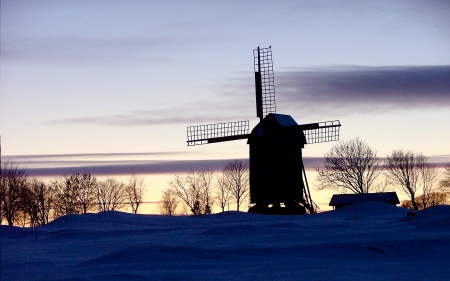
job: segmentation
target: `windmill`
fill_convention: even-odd
[[[316,213],[317,205],[312,201],[302,158],[302,150],[305,144],[310,144],[339,140],[340,124],[339,120],[298,125],[290,115],[276,114],[274,77],[271,46],[267,48],[260,48],[254,49],[254,63],[256,98],[256,111],[260,121],[249,133],[249,121],[240,121],[187,127],[187,142],[188,146],[244,139],[248,139],[249,149],[250,195],[250,207],[249,212],[264,214],[305,214],[307,209],[310,213]]]

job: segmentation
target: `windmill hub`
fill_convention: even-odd
[[[340,122],[336,120],[332,121],[298,125],[290,115],[276,114],[274,78],[271,48],[256,48],[254,52],[254,64],[257,116],[261,120],[249,134],[249,121],[243,121],[193,126],[187,127],[187,145],[194,145],[243,139],[248,139],[249,149],[250,185],[250,201],[251,205],[249,212],[264,214],[303,214],[307,211],[314,214],[318,208],[311,198],[302,157],[302,150],[305,144],[309,144],[339,140]]]

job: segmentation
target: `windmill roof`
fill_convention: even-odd
[[[276,121],[283,127],[296,126],[298,125],[294,119],[289,115],[279,114],[272,114]]]
[[[383,193],[378,193],[356,194],[336,194],[332,196],[329,206],[349,205],[360,202],[371,201],[375,201],[387,203],[395,205],[400,203],[398,198],[396,192],[385,192]]]

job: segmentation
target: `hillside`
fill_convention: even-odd
[[[39,228],[36,241],[36,229],[1,226],[1,280],[325,280],[450,280],[450,206],[439,206],[427,209],[410,218],[406,215],[408,210],[375,202],[366,202],[315,215],[293,216],[267,216],[237,212],[200,216],[172,217],[156,215],[136,215],[118,212],[76,215],[61,218]],[[356,225],[356,210],[358,210],[358,221]]]

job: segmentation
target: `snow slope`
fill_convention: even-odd
[[[38,229],[38,236],[36,241],[36,229],[1,226],[1,280],[207,280],[450,280],[450,206],[439,206],[422,211],[412,218],[406,216],[408,210],[375,202],[366,202],[315,215],[293,216],[267,216],[245,213],[234,212],[203,216],[170,217],[154,215],[136,215],[118,212],[110,212],[95,214],[73,215],[59,219]],[[359,219],[356,225],[356,211]]]

